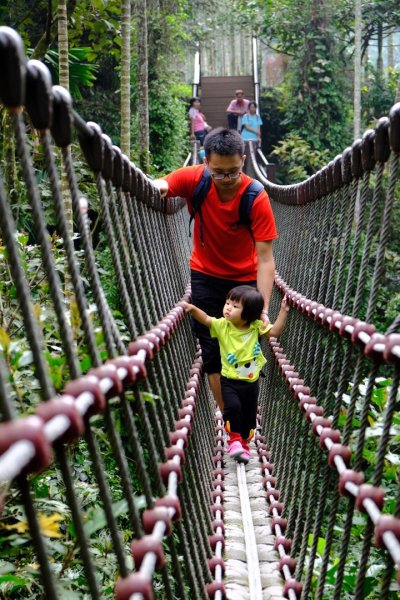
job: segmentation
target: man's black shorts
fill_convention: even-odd
[[[233,287],[246,284],[256,287],[256,281],[237,281],[218,278],[191,270],[191,279],[192,303],[196,306],[203,310],[210,316],[218,318],[222,317],[222,312],[227,294]],[[218,342],[215,338],[211,338],[209,329],[205,326],[192,319],[192,327],[194,335],[198,338],[202,351],[202,356],[205,373],[221,373],[221,362]]]

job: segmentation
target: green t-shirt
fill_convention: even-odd
[[[264,326],[262,320],[257,320],[251,323],[248,329],[244,330],[237,328],[223,317],[221,318],[212,318],[210,331],[211,337],[217,338],[219,343],[222,367],[221,374],[229,379],[242,380],[253,382],[258,379],[260,371],[266,360],[262,353],[261,346],[259,340],[259,335],[267,333],[272,327],[272,325]]]

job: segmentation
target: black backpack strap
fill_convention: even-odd
[[[255,199],[265,187],[257,180],[252,180],[246,188],[243,193],[240,200],[239,211],[239,220],[238,225],[246,225],[249,229],[251,224],[251,220],[250,216],[252,207]]]
[[[203,246],[204,244],[203,227],[203,223],[201,211],[201,206],[211,186],[212,179],[210,173],[206,167],[204,167],[203,174],[194,191],[192,198],[192,207],[190,219],[189,224],[189,237],[191,237],[191,225],[196,213],[199,213],[200,221],[200,239]]]

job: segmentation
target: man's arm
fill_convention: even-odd
[[[272,248],[272,241],[262,241],[260,242],[256,242],[256,248],[258,260],[257,281],[257,286],[264,298],[264,309],[268,311],[275,275],[275,265]],[[268,323],[269,319],[264,319],[264,315],[262,315],[262,320]]]

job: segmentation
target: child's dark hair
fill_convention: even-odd
[[[241,285],[233,288],[228,292],[226,299],[232,300],[234,302],[241,302],[243,306],[242,315],[242,319],[248,323],[250,323],[260,318],[264,305],[264,299],[261,293],[254,287],[247,285]]]
[[[226,129],[222,127],[219,127],[212,130],[206,137],[204,141],[204,148],[207,158],[209,158],[212,152],[225,156],[233,156],[237,154],[243,157],[244,151],[244,143],[240,134],[236,130],[230,129]]]
[[[189,104],[191,108],[192,107],[195,101],[200,101],[200,98],[196,96],[197,97],[193,97],[189,100]]]
[[[257,103],[253,101],[250,101],[248,105],[248,111],[250,108],[250,106],[254,106],[257,110]]]

